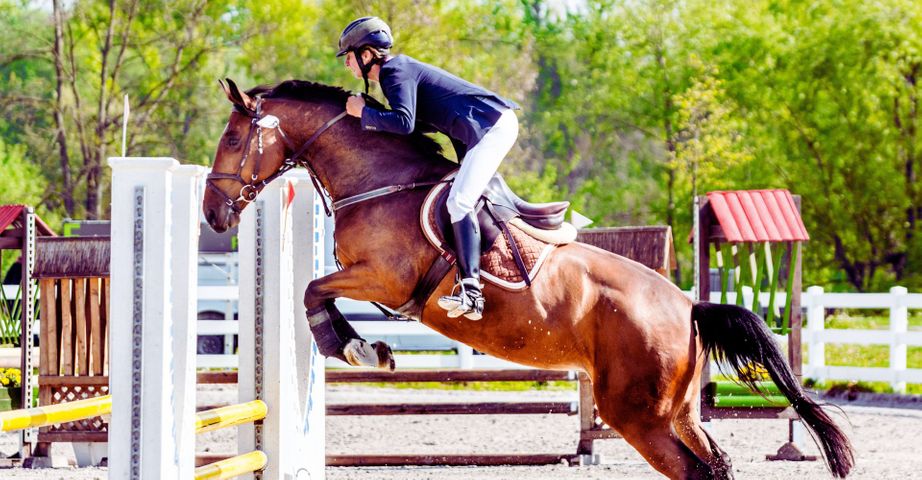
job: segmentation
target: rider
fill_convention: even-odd
[[[352,21],[340,36],[338,57],[345,55],[345,65],[358,78],[364,79],[367,93],[368,79],[378,82],[390,106],[390,110],[380,110],[366,105],[362,96],[352,96],[346,101],[347,114],[360,118],[363,130],[408,134],[413,133],[417,121],[429,126],[451,138],[461,165],[449,192],[447,207],[451,220],[459,273],[458,282],[451,295],[439,298],[439,304],[453,318],[463,315],[470,320],[481,320],[484,304],[480,281],[480,233],[475,211],[478,202],[489,181],[517,138],[518,121],[514,111],[520,107],[511,101],[438,68],[404,55],[390,56],[393,40],[389,26],[378,17],[363,17]]]

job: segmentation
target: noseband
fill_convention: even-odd
[[[254,200],[265,186],[288,171],[298,166],[304,166],[308,171],[316,191],[325,192],[320,183],[315,171],[307,158],[301,158],[310,146],[318,137],[337,122],[346,116],[345,111],[328,121],[317,130],[300,148],[294,149],[290,139],[282,129],[278,118],[272,115],[262,116],[261,111],[262,98],[257,98],[255,113],[235,106],[236,111],[251,118],[251,122],[246,141],[244,152],[236,172],[232,174],[228,173],[214,172],[208,174],[206,180],[206,188],[218,194],[224,198],[224,203],[233,211],[239,215],[243,208],[238,206],[238,202],[250,203]],[[295,152],[285,159],[280,169],[263,180],[258,179],[260,163],[263,152],[263,143],[262,128],[276,129],[285,143],[288,150]],[[255,166],[248,182],[240,175],[249,157],[251,143],[255,132],[257,140],[257,156]],[[234,180],[242,185],[237,198],[234,199],[215,185],[215,180]],[[321,196],[328,217],[330,213],[325,196],[321,192]]]

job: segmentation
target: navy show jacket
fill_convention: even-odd
[[[379,83],[390,106],[390,110],[380,110],[366,106],[362,111],[361,124],[363,130],[408,134],[413,131],[418,121],[446,135],[451,139],[460,161],[468,150],[478,143],[499,118],[504,110],[520,108],[517,104],[492,92],[458,77],[446,71],[404,55],[398,55],[385,62],[380,68]]]

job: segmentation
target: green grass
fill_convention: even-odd
[[[456,383],[419,382],[411,383],[370,383],[365,385],[394,388],[419,389],[502,391],[548,390],[553,391],[575,391],[577,387],[575,382],[478,382]],[[889,367],[889,345],[825,344],[825,364],[831,366],[872,367],[885,368]],[[874,315],[857,315],[861,310],[848,311],[848,309],[827,317],[825,327],[832,329],[888,330],[889,326],[889,318],[885,311]],[[891,386],[885,382],[844,382],[832,381],[816,383],[807,378],[808,385],[818,389],[841,388],[880,393],[893,393]],[[907,368],[922,368],[922,347],[907,347]],[[922,311],[911,309],[908,321],[910,331],[922,331]],[[922,384],[907,384],[907,394],[922,394]],[[454,352],[432,351],[411,353],[452,354]],[[728,380],[725,376],[714,372],[713,379]],[[805,344],[803,353],[805,362],[808,358],[807,346]]]
[[[847,310],[843,310],[826,318],[825,325],[825,329],[850,329],[873,330],[885,330],[889,329],[889,316],[885,313],[877,315],[864,315],[853,313],[862,310],[851,311]],[[922,331],[922,311],[916,310],[910,310],[908,321],[908,330],[913,331]]]
[[[817,382],[809,380],[804,383],[807,387],[818,390],[831,390],[835,389],[840,390],[890,394],[895,393],[890,384],[886,382],[875,382],[861,381],[857,382],[841,381],[831,381]],[[922,384],[907,384],[905,395],[922,395]]]
[[[379,388],[411,389],[424,390],[462,390],[485,391],[530,391],[534,390],[549,391],[577,391],[577,381],[513,381],[491,382],[478,381],[476,382],[361,382],[350,382],[350,384]],[[394,351],[395,354],[408,355],[456,355],[454,350],[434,350],[430,351],[420,350],[418,351]]]
[[[826,344],[825,351],[825,359],[826,365],[833,366],[878,367],[885,368],[889,367],[889,346],[885,345],[830,344]],[[922,368],[922,347],[907,347],[907,368]]]

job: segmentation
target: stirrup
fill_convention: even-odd
[[[459,281],[453,288],[450,295],[440,297],[438,301],[438,305],[449,313],[446,315],[450,318],[456,318],[463,315],[470,320],[476,321],[482,319],[482,314],[485,302],[482,294],[479,289],[466,289],[463,281]],[[459,289],[458,294],[454,293]]]

